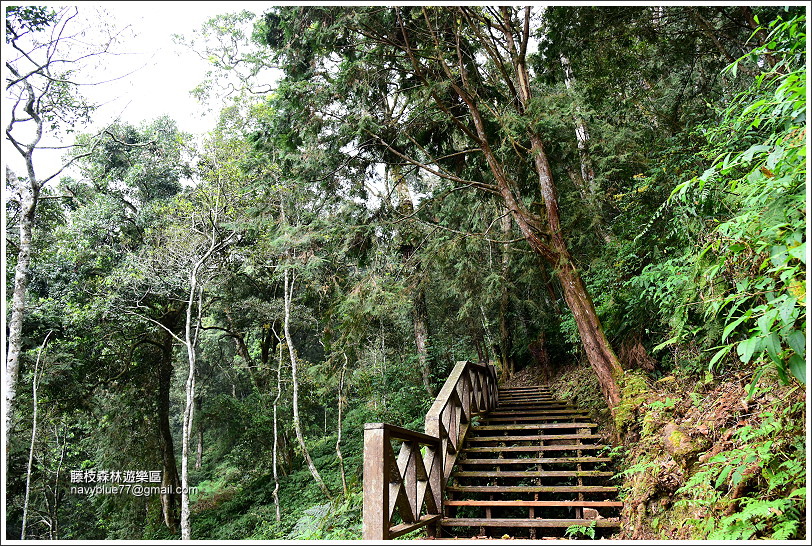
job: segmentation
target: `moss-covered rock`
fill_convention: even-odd
[[[674,423],[669,423],[663,429],[663,444],[666,450],[676,462],[680,464],[683,468],[687,468],[697,459],[699,455],[709,447],[710,443],[704,435],[691,436],[689,430]]]
[[[629,370],[615,378],[621,390],[621,402],[614,408],[613,415],[614,424],[617,435],[621,438],[629,438],[637,435],[638,425],[638,420],[649,393],[649,389],[646,374],[638,370]]]

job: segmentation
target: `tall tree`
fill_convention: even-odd
[[[6,138],[23,159],[26,178],[20,182],[7,164],[6,171],[7,183],[20,191],[19,240],[10,318],[5,374],[6,390],[5,429],[10,432],[22,347],[22,333],[26,310],[26,292],[30,276],[32,237],[38,203],[43,186],[60,175],[70,164],[92,152],[100,137],[92,140],[85,149],[74,149],[69,159],[54,172],[44,176],[38,173],[37,152],[42,149],[42,141],[47,132],[72,131],[73,125],[88,120],[93,109],[76,90],[80,84],[74,76],[88,60],[109,53],[120,37],[116,32],[101,37],[96,44],[77,39],[78,7],[64,7],[57,11],[44,7],[25,7],[11,6],[6,9],[6,41],[10,54],[6,63],[9,75],[6,82],[6,90],[10,98],[11,110],[5,132]]]
[[[547,262],[556,273],[578,329],[584,349],[610,407],[619,403],[622,368],[605,334],[590,297],[570,252],[561,220],[557,188],[538,123],[544,117],[534,96],[527,51],[532,33],[530,8],[382,8],[356,9],[312,8],[278,9],[266,18],[268,43],[278,48],[278,59],[287,72],[279,97],[319,113],[317,124],[332,127],[330,120],[339,117],[341,124],[353,126],[357,136],[345,138],[359,148],[382,147],[406,163],[433,176],[500,197],[530,248]],[[370,84],[410,90],[411,105],[398,119],[398,134],[376,123],[376,113],[385,110],[386,105],[368,100]],[[538,195],[544,206],[544,215],[534,214],[526,204],[525,194]],[[299,137],[335,135],[335,131],[319,133],[313,129]],[[523,180],[533,171],[538,185],[530,188]],[[444,125],[449,129],[427,134],[423,128]],[[359,72],[366,61],[376,68]],[[311,85],[330,90],[313,93]],[[343,62],[336,64],[330,59],[337,54]]]

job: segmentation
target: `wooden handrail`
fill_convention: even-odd
[[[431,535],[437,536],[437,522],[441,519],[443,492],[473,416],[493,409],[498,403],[496,370],[491,364],[462,361],[456,364],[426,416],[425,434],[384,423],[366,423],[364,433],[363,519],[363,540],[384,540],[393,538],[428,525]],[[395,456],[392,440],[402,442],[399,453]],[[401,517],[403,523],[391,525],[396,513]]]

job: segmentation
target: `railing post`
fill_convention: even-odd
[[[443,503],[445,482],[444,475],[445,454],[443,447],[443,439],[441,435],[440,416],[427,415],[424,429],[426,434],[436,437],[440,440],[439,445],[434,452],[434,461],[438,468],[436,472],[430,474],[429,485],[434,496],[435,503],[441,516],[444,516]],[[434,524],[429,527],[430,534],[435,537],[439,537],[439,524]]]
[[[392,539],[426,525],[431,536],[437,537],[443,513],[443,500],[445,486],[473,416],[493,409],[498,402],[495,368],[489,364],[476,364],[469,362],[457,362],[426,416],[424,434],[383,423],[366,423],[364,433],[363,493],[363,539],[379,541]],[[400,454],[396,458],[390,442],[393,438],[403,441]],[[431,496],[425,515],[421,515],[425,499],[422,487],[426,487],[425,494]],[[395,511],[404,519],[403,523],[392,526],[391,520]],[[421,453],[420,445],[425,445],[427,450],[425,459]]]
[[[388,432],[382,423],[366,423],[364,433],[363,476],[363,520],[362,539],[367,540],[389,540],[390,523],[389,518],[389,478],[387,470],[389,463],[386,459],[386,448],[389,441]]]

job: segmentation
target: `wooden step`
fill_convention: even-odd
[[[566,403],[556,402],[520,403],[519,402],[512,404],[499,404],[494,411],[501,412],[509,411],[515,413],[523,413],[529,411],[543,410],[560,409],[572,409],[572,406]]]
[[[597,527],[620,527],[620,520],[602,518],[602,519],[553,519],[529,518],[442,518],[439,523],[445,527],[520,527],[524,528],[531,527],[569,527],[575,525],[579,525],[588,527],[594,525]]]
[[[598,440],[604,438],[599,434],[561,434],[539,435],[492,435],[480,436],[472,433],[466,437],[466,442],[513,442],[536,441],[583,440],[591,439]]]
[[[528,430],[551,429],[593,428],[598,427],[598,424],[593,422],[577,423],[556,423],[534,424],[511,424],[489,425],[475,425],[470,428],[471,431],[489,431],[512,430]]]
[[[518,464],[563,464],[594,463],[609,462],[612,460],[608,457],[529,457],[527,458],[484,458],[480,459],[476,458],[462,458],[457,460],[457,464],[466,465],[476,464],[477,465],[495,465]]]
[[[582,471],[456,471],[452,473],[452,477],[469,478],[520,478],[543,477],[611,477],[615,473],[608,471],[580,470]]]
[[[580,500],[527,501],[517,500],[445,500],[443,504],[446,506],[481,506],[504,507],[590,507],[594,508],[599,507],[612,507],[623,508],[623,502],[619,501],[602,501]]]
[[[463,449],[463,453],[481,453],[504,452],[525,452],[548,451],[564,451],[587,450],[599,450],[608,446],[595,444],[571,444],[569,445],[557,445],[541,446],[537,445],[517,446],[498,446],[476,447],[467,447]]]
[[[562,400],[548,393],[537,392],[539,393],[523,393],[501,394],[499,396],[499,400],[514,399],[541,398],[552,400]]]
[[[577,420],[591,420],[590,416],[587,414],[582,415],[572,414],[548,414],[546,415],[514,416],[500,416],[492,417],[488,416],[481,420],[484,422],[493,423],[511,421],[531,422],[536,421],[541,421],[562,420],[566,419],[578,422]]]
[[[498,400],[500,405],[504,403],[519,402],[539,401],[544,402],[566,402],[563,400],[557,399],[550,396],[542,395],[522,395],[520,396],[501,396]]]
[[[498,389],[499,396],[500,395],[522,394],[529,393],[541,393],[550,394],[549,389],[537,387],[523,387],[521,388]]]
[[[590,412],[571,407],[563,407],[559,408],[541,408],[523,411],[506,411],[494,410],[484,415],[488,418],[496,416],[505,416],[507,417],[517,415],[521,416],[524,415],[534,415],[557,414],[587,414]]]
[[[490,486],[468,486],[453,485],[445,487],[448,492],[471,494],[469,493],[498,493],[505,494],[528,493],[617,493],[618,487],[614,486],[572,485],[553,486],[537,485]]]

